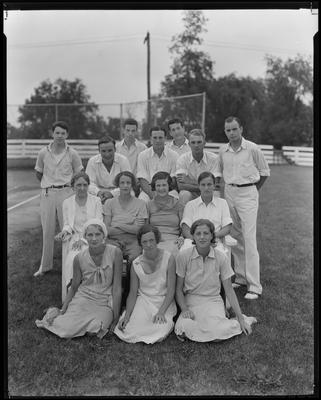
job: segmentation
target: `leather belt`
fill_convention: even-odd
[[[228,185],[236,187],[244,187],[253,186],[256,184],[254,183],[241,184],[237,184],[231,183],[233,184],[228,184]]]

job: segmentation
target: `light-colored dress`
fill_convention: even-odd
[[[130,343],[143,342],[150,344],[161,341],[167,337],[174,327],[173,317],[175,316],[177,311],[175,301],[170,304],[165,313],[166,323],[153,323],[153,318],[157,313],[164,301],[167,291],[167,274],[169,259],[172,253],[164,251],[160,266],[154,273],[146,274],[143,269],[140,260],[142,256],[137,257],[133,262],[133,267],[139,279],[139,287],[136,302],[128,323],[123,331],[119,330],[118,325],[115,329],[114,332],[120,339]],[[124,312],[121,318],[123,318],[126,312]]]
[[[180,233],[180,217],[183,213],[183,206],[178,200],[171,196],[169,196],[168,203],[164,204],[157,201],[157,197],[151,200],[147,203],[147,207],[149,216],[149,222],[153,225],[157,227],[161,233],[161,240],[158,244],[159,248],[168,250],[175,255],[178,251],[178,247],[175,243]]]
[[[222,252],[211,247],[208,255],[204,261],[197,251],[196,246],[194,246],[178,253],[176,260],[176,272],[178,276],[184,278],[183,290],[187,307],[194,313],[196,319],[184,318],[180,315],[175,326],[175,333],[178,335],[184,335],[191,340],[199,342],[206,342],[214,340],[223,340],[242,333],[240,325],[237,319],[233,318],[230,319],[226,318],[224,303],[220,295],[221,285],[221,281],[230,278],[234,273],[228,262],[227,258]],[[255,318],[243,315],[246,321],[250,324],[256,322]]]
[[[78,254],[79,263],[82,275],[82,281],[78,288],[65,313],[56,317],[51,326],[43,320],[42,321],[36,320],[36,326],[47,329],[62,338],[71,338],[85,335],[87,333],[96,333],[100,339],[107,333],[111,320],[110,316],[112,312],[112,297],[113,267],[116,251],[120,251],[115,246],[107,244],[103,256],[101,266],[97,267],[90,255],[89,249],[85,249]]]

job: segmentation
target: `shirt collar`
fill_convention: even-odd
[[[162,155],[167,156],[167,150],[165,145],[162,153],[160,157],[164,156]],[[157,156],[158,158],[158,156],[157,152],[156,154],[153,148],[153,146],[150,147],[152,154],[152,156]]]
[[[192,259],[197,259],[195,258],[203,257],[197,252],[196,245],[193,246],[193,247],[193,248],[191,256]],[[209,253],[206,258],[211,258],[215,259],[215,254],[214,249],[211,245]]]
[[[195,202],[197,206],[200,206],[201,204],[205,204],[200,195],[199,197],[195,199]],[[212,203],[215,207],[216,205],[216,200],[214,194],[212,198],[212,199],[210,203]]]
[[[47,147],[48,151],[51,152],[52,152],[53,141],[49,143]],[[68,146],[67,142],[65,142],[65,147],[64,151],[70,150],[69,149],[69,144]]]
[[[204,161],[202,162],[207,163],[208,159],[207,161],[207,156],[205,150],[203,150],[203,156],[201,160],[200,161],[200,162]],[[194,161],[197,162],[193,156],[192,151],[190,151],[190,155],[189,160],[190,162]]]
[[[186,145],[190,145],[188,144],[188,140],[186,137],[185,140],[183,144],[179,146],[174,143],[174,140],[171,141],[170,144],[171,147],[176,147],[181,148]]]
[[[247,148],[247,144],[245,139],[242,136],[241,144],[239,148],[247,149],[245,148]],[[229,142],[226,147],[225,151],[234,151],[231,146]]]
[[[128,148],[127,144],[125,142],[123,138],[120,142],[120,145],[123,146],[124,146],[124,145]],[[133,143],[134,146],[136,146],[136,138]]]

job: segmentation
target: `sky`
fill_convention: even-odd
[[[144,100],[147,98],[147,46],[143,42],[148,30],[151,38],[151,94],[160,93],[160,83],[169,72],[173,61],[168,50],[173,36],[183,31],[182,10],[59,10],[24,11],[10,10],[4,17],[4,33],[7,39],[7,104],[23,104],[31,95],[39,84],[46,79],[53,81],[58,78],[73,80],[78,77],[85,85],[92,101],[99,103],[119,103]],[[214,63],[214,76],[218,78],[233,73],[240,77],[249,76],[253,78],[264,77],[266,65],[264,58],[265,54],[276,56],[284,60],[295,57],[298,53],[305,56],[313,56],[313,35],[318,31],[318,16],[313,14],[307,9],[299,10],[203,10],[208,20],[206,27],[208,31],[202,35],[204,42],[201,49],[208,53]]]

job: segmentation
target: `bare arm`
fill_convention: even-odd
[[[259,190],[263,185],[268,177],[266,176],[264,176],[260,175],[260,179],[256,184],[257,190]]]
[[[61,310],[61,312],[63,315],[66,311],[70,302],[74,296],[77,291],[82,279],[82,274],[80,268],[79,260],[78,255],[76,255],[73,262],[73,272],[72,283],[70,288],[67,293],[64,303]]]
[[[122,273],[123,263],[122,252],[116,247],[115,254],[115,258],[113,268],[114,273],[113,274],[112,298],[113,300],[113,321],[110,328],[111,333],[113,331],[118,321],[120,313],[121,300],[122,292]]]
[[[176,284],[176,300],[181,310],[181,315],[183,316],[181,317],[194,319],[194,313],[188,309],[187,304],[186,306],[185,296],[183,292],[184,278],[177,275]]]
[[[38,172],[40,171],[35,171],[37,179],[41,182],[43,174],[44,173]]]
[[[223,227],[217,232],[215,232],[215,236],[218,238],[222,238],[229,234],[231,230],[232,226],[232,224],[229,224]]]
[[[185,238],[189,239],[193,239],[193,237],[190,232],[190,228],[187,224],[183,223],[182,226],[182,236]]]
[[[149,183],[148,184],[147,180],[143,178],[139,178],[139,181],[141,188],[150,198],[151,200],[154,196],[154,194]]]
[[[139,283],[139,279],[134,269],[133,265],[131,266],[130,275],[130,289],[126,302],[126,311],[124,317],[119,322],[118,327],[120,330],[124,330],[129,320],[133,310],[136,303],[138,289]]]

